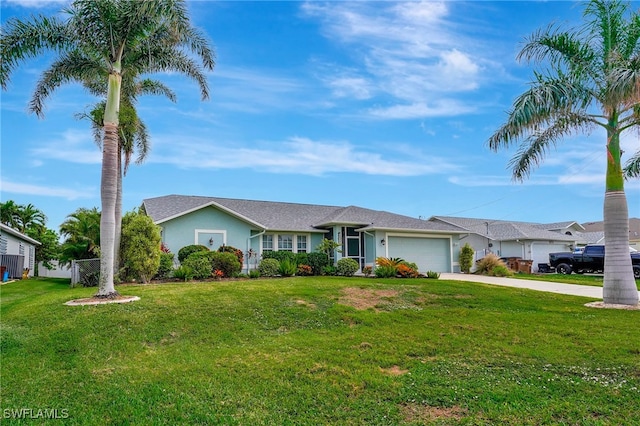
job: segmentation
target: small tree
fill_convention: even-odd
[[[121,248],[121,258],[124,276],[134,278],[140,278],[144,283],[148,283],[150,279],[156,275],[160,264],[161,244],[160,228],[154,224],[151,218],[145,215],[133,212],[129,212],[124,216],[123,221]]]
[[[461,271],[465,273],[469,273],[473,264],[473,259],[475,251],[474,251],[473,247],[466,243],[461,249],[459,255],[459,262]]]
[[[318,246],[316,247],[316,251],[325,253],[330,260],[335,250],[339,253],[341,252],[341,244],[335,241],[324,238]]]

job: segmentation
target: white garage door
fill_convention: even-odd
[[[413,262],[417,264],[420,272],[432,271],[439,272],[451,272],[450,247],[450,240],[439,238],[403,237],[388,237],[388,253],[391,258],[399,257],[409,262]]]
[[[565,252],[570,251],[566,244],[561,243],[559,244],[539,242],[534,242],[531,248],[531,252],[532,268],[534,272],[538,272],[538,263],[549,263],[549,253],[560,252]]]

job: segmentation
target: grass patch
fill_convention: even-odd
[[[563,274],[529,274],[517,273],[514,278],[544,281],[548,281],[562,283],[603,287],[603,275],[589,275],[571,274],[567,275]],[[638,290],[640,290],[640,280],[635,280]]]
[[[62,305],[67,300],[91,296],[95,289],[69,289],[64,280],[29,280],[0,286],[2,410],[26,408],[67,410],[67,424],[365,424],[388,425],[453,424],[628,424],[635,422],[640,408],[640,327],[628,327],[640,320],[639,311],[599,310],[584,307],[584,298],[442,280],[412,280],[323,277],[296,278],[118,287],[122,294],[141,296],[141,300],[130,304],[71,307]],[[21,421],[5,417],[2,424],[17,424]]]

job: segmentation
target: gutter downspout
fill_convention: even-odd
[[[249,253],[251,248],[251,239],[262,235],[266,233],[266,229],[263,229],[262,231],[258,233],[247,238],[247,253]],[[250,267],[250,262],[248,254],[247,256],[247,273],[249,273]]]

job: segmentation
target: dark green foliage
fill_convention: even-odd
[[[260,277],[260,271],[256,269],[252,269],[254,270],[249,271],[249,278],[254,279],[255,279]]]
[[[240,273],[242,268],[242,264],[240,263],[236,254],[231,252],[211,252],[207,254],[210,259],[212,271],[218,270],[222,271],[224,277],[235,277]]]
[[[238,261],[239,261],[240,265],[242,265],[244,260],[244,255],[242,250],[236,248],[231,246],[223,245],[218,248],[218,252],[232,253],[236,256]]]
[[[322,273],[324,275],[332,276],[336,275],[337,272],[337,268],[336,267],[332,265],[328,265],[323,268]]]
[[[212,269],[211,256],[212,252],[206,251],[208,252],[197,252],[193,253],[186,258],[182,264],[185,267],[191,269],[192,273],[192,277],[196,279],[204,279],[208,278],[212,276]],[[235,256],[231,255],[233,256],[235,260]]]
[[[338,260],[336,270],[337,275],[346,276],[353,276],[358,269],[359,269],[359,265],[357,261],[353,259],[349,258],[343,258]]]
[[[329,265],[329,260],[328,256],[324,253],[320,252],[312,252],[308,254],[308,265],[312,267],[313,275],[321,275],[325,267]]]
[[[275,259],[279,262],[281,262],[286,259],[290,261],[295,262],[296,256],[296,254],[292,252],[288,251],[265,251],[267,252],[263,252],[262,257],[264,259]]]
[[[281,276],[285,277],[289,277],[295,275],[297,268],[295,261],[287,258],[285,258],[280,262],[278,272]]]
[[[262,259],[258,267],[258,271],[262,277],[274,277],[278,275],[280,266],[280,262],[273,258],[266,258]]]
[[[295,256],[295,261],[296,265],[308,265],[309,263],[308,257],[308,253],[296,253]]]
[[[396,267],[395,267],[391,265],[385,265],[383,266],[377,266],[374,271],[375,276],[378,278],[386,278],[395,277],[397,273]]]
[[[160,279],[169,278],[173,269],[174,255],[171,253],[164,252],[160,254],[160,263],[156,277]]]
[[[472,246],[467,242],[461,249],[459,255],[459,262],[461,271],[465,273],[469,273],[473,264],[474,250]]]
[[[187,259],[192,253],[201,252],[208,252],[210,251],[206,246],[202,245],[187,245],[189,246],[182,247],[178,252],[178,259],[181,264],[185,259]]]
[[[148,216],[134,212],[129,212],[123,217],[122,224],[122,234],[120,248],[122,267],[120,273],[122,280],[141,280],[147,284],[157,273],[160,263],[161,247],[161,237],[159,225],[154,224],[152,219]]]

